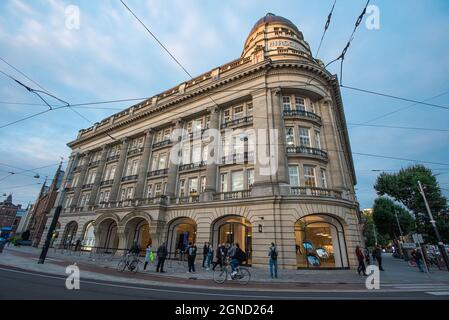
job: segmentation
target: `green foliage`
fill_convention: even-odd
[[[373,219],[377,229],[378,233],[387,236],[392,240],[400,236],[400,232],[398,224],[396,218],[395,213],[397,214],[400,226],[403,234],[405,235],[414,229],[415,224],[413,219],[409,212],[402,207],[396,204],[391,200],[384,197],[380,197],[375,200],[373,208]]]
[[[428,235],[427,239],[431,242],[435,242],[435,236],[422,196],[419,192],[418,187],[418,180],[423,185],[424,191],[430,208],[439,228],[444,241],[449,241],[449,230],[447,208],[447,199],[442,195],[441,190],[436,179],[431,170],[422,165],[416,165],[402,169],[397,173],[380,173],[374,186],[379,196],[387,195],[401,203],[407,208],[414,213],[417,232],[423,233]],[[384,225],[388,220],[388,216],[379,216],[379,222]]]

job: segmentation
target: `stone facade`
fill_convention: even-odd
[[[324,69],[322,63],[314,58],[300,31],[287,19],[269,14],[256,24],[248,37],[241,58],[197,77],[127,109],[79,132],[77,139],[68,144],[73,150],[63,181],[65,188],[60,224],[59,246],[94,236],[97,250],[129,249],[134,239],[144,246],[149,242],[154,247],[166,241],[171,252],[183,247],[186,241],[212,242],[214,247],[220,242],[238,241],[249,254],[251,265],[267,265],[269,243],[275,242],[280,249],[279,262],[285,268],[310,267],[315,258],[323,261],[322,267],[348,268],[356,266],[355,246],[362,244],[359,210],[354,191],[356,180],[341,98],[337,78]],[[269,174],[263,172],[272,167],[277,168]],[[210,157],[220,161],[210,163]],[[180,162],[171,161],[179,156]]]

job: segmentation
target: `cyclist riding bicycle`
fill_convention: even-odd
[[[236,275],[238,266],[244,261],[246,260],[246,254],[240,248],[239,244],[235,242],[231,247],[229,251],[229,256],[231,260],[230,263],[232,271],[231,274],[232,277]]]
[[[135,240],[132,246],[129,250],[129,251],[127,252],[135,258],[137,258],[138,257],[140,253],[140,249],[136,241]]]

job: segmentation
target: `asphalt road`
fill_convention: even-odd
[[[62,276],[31,272],[13,268],[0,267],[0,299],[30,299],[35,300],[58,299],[71,300],[82,299],[93,300],[102,299],[113,300],[117,299],[124,300],[130,299],[185,300],[244,300],[274,300],[279,299],[283,300],[292,299],[306,300],[311,299],[411,299],[449,299],[449,292],[439,291],[444,294],[430,294],[424,291],[407,291],[395,292],[382,290],[350,292],[346,291],[316,292],[309,292],[249,291],[190,288],[179,288],[162,286],[129,284],[117,282],[81,279],[79,290],[68,290],[65,285],[66,278]]]

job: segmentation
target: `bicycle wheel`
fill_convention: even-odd
[[[125,270],[126,266],[127,265],[126,260],[122,259],[123,260],[120,260],[117,266],[117,270],[121,272],[123,272]]]
[[[221,269],[217,269],[214,271],[213,278],[216,283],[221,284],[225,282],[227,278],[227,270],[224,268],[219,268]]]
[[[234,276],[234,280],[235,280],[241,284],[242,284],[246,285],[250,280],[251,279],[251,275],[248,269],[242,268],[241,268],[236,276]]]
[[[130,271],[134,272],[132,273],[137,273],[139,269],[139,260],[134,260],[136,261],[132,261],[129,266]]]

